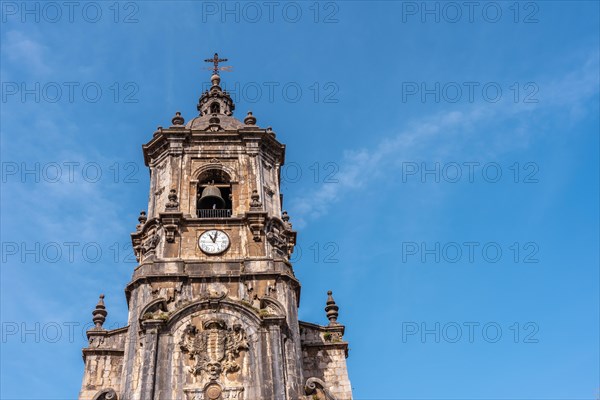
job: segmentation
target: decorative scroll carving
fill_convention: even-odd
[[[131,234],[133,250],[138,263],[156,254],[155,251],[163,236],[165,236],[168,242],[173,241],[182,213],[180,212],[172,212],[168,213],[161,213],[159,218],[153,218],[149,220],[145,220],[143,227],[139,230]],[[169,218],[164,218],[165,214]]]
[[[285,250],[286,244],[285,238],[282,234],[282,231],[280,230],[276,227],[271,226],[271,228],[267,234],[267,238],[268,240],[273,246],[282,250]]]
[[[292,225],[277,218],[271,218],[265,228],[267,241],[275,248],[279,250],[289,257],[292,253],[296,242],[296,232],[289,229]]]
[[[245,332],[240,325],[236,324],[232,327],[228,328],[225,322],[217,319],[207,321],[203,325],[203,330],[201,331],[195,326],[190,324],[186,328],[182,339],[180,343],[180,348],[185,352],[189,354],[190,359],[194,360],[194,364],[188,369],[192,374],[197,375],[205,374],[211,381],[217,380],[222,373],[235,373],[241,368],[237,360],[239,358],[241,351],[248,350],[248,343]]]
[[[305,391],[308,396],[312,394],[317,395],[321,393],[325,396],[325,400],[337,400],[337,398],[325,387],[325,383],[321,380],[314,377],[310,377],[306,382],[305,387]]]
[[[142,256],[143,255],[155,249],[159,243],[160,241],[160,235],[156,232],[151,235],[148,236],[143,242],[140,248]]]
[[[118,397],[114,389],[110,388],[106,389],[104,389],[99,392],[94,396],[92,400],[118,400]]]

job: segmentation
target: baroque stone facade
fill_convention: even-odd
[[[136,230],[131,236],[135,254],[139,262],[125,291],[129,310],[128,326],[106,331],[103,326],[107,314],[102,295],[93,313],[95,327],[87,332],[89,344],[83,351],[85,368],[79,399],[134,400],[297,400],[350,400],[352,396],[346,366],[349,345],[344,339],[344,326],[337,322],[338,308],[329,291],[325,309],[330,324],[322,326],[297,320],[301,288],[289,260],[297,240],[288,213],[282,210],[283,197],[280,193],[280,169],[284,162],[285,149],[271,128],[260,128],[251,112],[241,121],[233,117],[234,104],[229,94],[220,88],[220,76],[216,73],[211,77],[212,87],[201,95],[198,105],[199,115],[186,123],[179,112],[174,116],[170,127],[157,129],[150,141],[143,146],[144,160],[150,171],[149,211],[140,213]]]

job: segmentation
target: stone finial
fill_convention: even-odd
[[[168,200],[169,200],[165,207],[166,211],[175,211],[179,209],[179,206],[178,197],[175,189],[171,189],[168,196]]]
[[[247,125],[255,125],[257,120],[256,117],[254,117],[251,111],[248,111],[248,113],[244,120],[244,123]]]
[[[105,321],[107,314],[106,308],[104,302],[104,294],[99,295],[99,300],[96,306],[96,307],[92,313],[93,317],[93,321],[95,325],[95,329],[102,329],[103,324]]]
[[[287,211],[283,211],[282,216],[282,220],[283,220],[285,225],[287,229],[291,230],[292,228],[292,224],[289,222],[290,218]]]
[[[219,63],[226,62],[227,59],[218,57],[218,54],[215,53],[214,57],[204,61],[213,64],[213,72],[211,79],[212,85],[209,90],[204,91],[198,102],[197,108],[201,116],[215,114],[231,116],[235,108],[235,105],[230,95],[230,94],[220,88],[221,78],[218,71],[228,71],[232,68],[229,66],[219,66]],[[211,131],[219,131],[218,121],[214,124],[211,120],[209,127]]]
[[[184,119],[179,111],[177,111],[172,119],[172,124],[176,126],[180,126],[184,124]]]
[[[326,304],[325,310],[328,318],[330,322],[329,325],[338,325],[337,321],[339,308],[336,304],[335,301],[332,296],[332,291],[328,291],[327,294],[328,294],[328,298]]]
[[[262,207],[262,203],[260,201],[260,197],[257,190],[255,188],[252,192],[251,197],[250,207],[253,208],[258,208]]]
[[[136,231],[141,231],[147,220],[147,216],[145,211],[141,211],[139,216],[138,219],[139,223],[136,228],[138,230]]]

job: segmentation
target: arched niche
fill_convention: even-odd
[[[195,216],[199,218],[228,218],[232,216],[232,211],[235,207],[234,182],[235,182],[233,172],[226,168],[219,162],[215,161],[200,168],[193,174],[193,178],[194,186],[191,191],[195,197],[191,199],[190,204],[193,204]]]
[[[261,370],[255,366],[260,365],[265,350],[264,333],[261,327],[261,320],[254,311],[243,305],[231,300],[222,299],[217,302],[211,299],[192,303],[171,315],[163,327],[161,339],[169,342],[162,348],[169,349],[167,353],[159,355],[172,374],[168,384],[175,394],[181,394],[181,398],[186,398],[187,394],[204,392],[208,383],[221,385],[225,393],[235,387],[243,387],[244,398],[260,398],[260,387],[254,384],[261,381]],[[227,339],[219,339],[220,335]]]

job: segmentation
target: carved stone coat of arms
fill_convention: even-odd
[[[223,320],[213,319],[203,323],[203,330],[201,331],[195,326],[191,324],[186,327],[180,345],[182,351],[189,354],[190,359],[194,360],[193,365],[188,369],[191,373],[197,376],[201,376],[204,374],[212,381],[217,380],[222,373],[233,373],[239,371],[241,367],[238,362],[241,351],[248,350],[248,343],[245,332],[238,323],[229,328]]]

